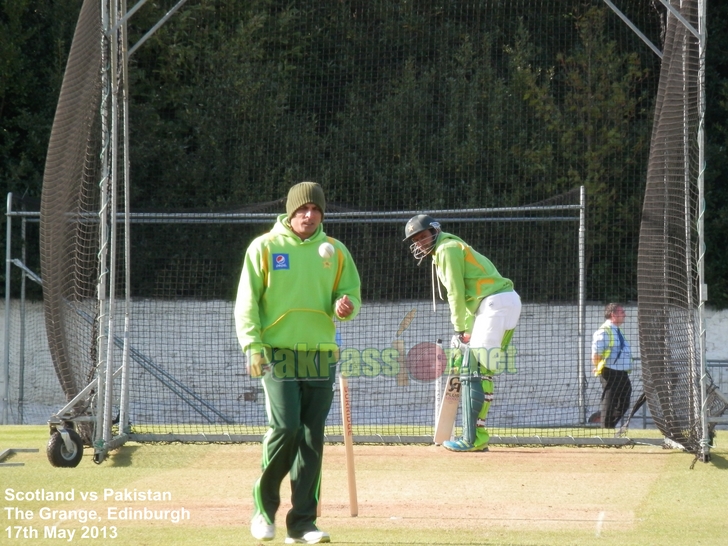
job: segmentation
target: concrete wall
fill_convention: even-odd
[[[175,415],[186,415],[190,402],[179,403],[178,387],[155,372],[153,366],[168,371],[174,379],[204,397],[216,398],[223,391],[230,391],[229,401],[216,403],[223,413],[235,421],[263,418],[262,405],[257,403],[249,415],[239,408],[239,397],[257,398],[256,386],[244,373],[244,360],[235,338],[231,302],[160,302],[147,300],[135,302],[132,312],[133,328],[132,343],[144,360],[153,364],[152,369],[139,359],[132,362],[132,389],[135,400],[157,391],[155,405],[143,404],[137,407],[138,421],[153,420],[159,405],[171,407]],[[525,305],[513,345],[517,347],[518,374],[504,374],[498,381],[502,415],[492,417],[511,424],[538,417],[546,406],[552,406],[557,419],[569,421],[575,420],[579,334],[577,313],[573,306],[545,305]],[[19,345],[21,322],[18,301],[11,304],[10,337],[10,404],[5,406],[7,422],[41,423],[66,403],[60,390],[46,342],[42,303],[27,303],[25,311],[26,344],[22,355]],[[367,304],[354,322],[340,324],[344,347],[362,351],[367,348],[389,349],[401,320],[412,308],[418,309],[415,319],[401,337],[407,351],[420,343],[442,338],[447,341],[451,334],[447,306],[443,301],[433,314],[432,302],[411,302],[398,304]],[[373,405],[380,404],[384,413],[417,420],[423,413],[433,414],[431,398],[435,390],[414,380],[407,389],[391,390],[392,377],[380,377],[352,383],[352,391],[368,398]],[[728,311],[707,310],[707,360],[728,361]],[[583,357],[588,375],[588,412],[598,408],[599,384],[590,374],[589,346],[592,332],[603,322],[601,306],[589,306],[587,310]],[[633,357],[639,359],[636,307],[628,307],[624,331],[633,348]],[[728,370],[716,368],[713,379],[728,393]],[[24,362],[24,406],[18,409],[20,359]],[[4,307],[0,307],[0,331],[5,339]],[[640,376],[638,368],[633,376],[636,390],[640,389]],[[4,392],[4,373],[0,379],[0,393]],[[200,419],[199,412],[183,419]],[[159,390],[159,382],[167,387]]]

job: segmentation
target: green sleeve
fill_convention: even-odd
[[[341,276],[335,291],[333,304],[346,294],[354,306],[354,310],[348,317],[344,318],[336,317],[342,321],[346,321],[351,320],[357,316],[361,307],[361,283],[357,267],[347,248],[342,243],[341,248],[344,255],[344,262]]]
[[[447,290],[447,295],[451,316],[451,321],[456,332],[465,332],[468,326],[467,322],[468,312],[465,301],[465,263],[463,251],[459,245],[446,245],[437,249],[435,258],[437,267],[438,277]]]
[[[251,349],[255,351],[262,347],[261,324],[259,306],[264,290],[267,272],[267,265],[264,261],[261,245],[256,245],[255,241],[247,250],[239,283],[234,313],[237,337],[244,353]]]

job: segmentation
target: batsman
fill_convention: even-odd
[[[432,255],[433,283],[436,277],[446,290],[455,340],[470,344],[470,357],[468,366],[460,371],[463,424],[463,434],[461,438],[445,441],[442,445],[449,450],[459,452],[487,451],[490,437],[485,425],[487,415],[493,399],[493,373],[505,368],[504,360],[511,353],[507,350],[520,316],[521,302],[511,280],[503,277],[489,259],[475,250],[461,238],[441,230],[440,223],[429,215],[420,214],[410,218],[405,227],[405,242],[410,243],[410,249],[419,266],[428,255]]]

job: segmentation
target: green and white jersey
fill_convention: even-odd
[[[475,313],[482,299],[494,294],[513,291],[514,286],[512,281],[501,276],[492,262],[486,257],[479,253],[457,236],[442,231],[438,237],[433,255],[438,278],[447,291],[447,297],[451,313],[451,321],[456,332],[469,331],[472,327]]]
[[[360,280],[357,268],[346,246],[342,242],[326,236],[321,225],[314,235],[303,241],[291,230],[286,215],[282,213],[271,231],[255,239],[247,249],[239,285],[235,308],[235,319],[237,335],[243,351],[259,351],[262,346],[296,350],[315,350],[321,344],[335,344],[334,303],[346,294],[355,306],[354,312],[343,320],[351,320],[357,315],[361,306]],[[325,241],[335,246],[335,254],[329,258],[322,258],[317,249]]]

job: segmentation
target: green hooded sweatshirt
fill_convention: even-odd
[[[475,313],[482,299],[494,294],[513,291],[513,282],[501,276],[492,262],[487,258],[479,253],[457,236],[442,231],[438,237],[433,257],[439,279],[447,291],[447,297],[451,313],[451,321],[456,332],[468,332],[472,329]]]
[[[309,239],[302,241],[290,228],[286,215],[282,213],[270,232],[256,238],[247,249],[239,285],[234,314],[238,339],[244,351],[258,352],[265,347],[308,351],[317,350],[320,344],[327,344],[329,348],[335,343],[334,306],[337,300],[347,295],[355,307],[354,312],[343,320],[352,320],[358,313],[361,305],[360,280],[357,268],[348,250],[342,242],[326,236],[321,225]],[[320,244],[329,241],[335,248],[335,254],[330,258],[322,258],[318,251]]]

